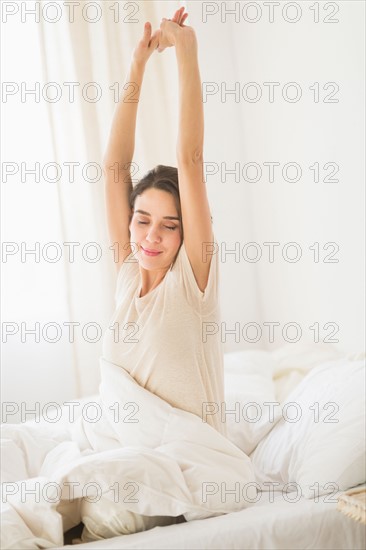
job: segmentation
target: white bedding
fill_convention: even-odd
[[[97,422],[91,422],[92,415],[89,410],[88,421],[81,414],[75,423],[2,425],[2,517],[1,548],[50,548],[63,543],[63,532],[83,521],[88,541],[135,531],[133,514],[157,518],[155,525],[166,524],[166,517],[175,518],[183,514],[187,521],[215,516],[242,509],[251,505],[247,500],[225,501],[216,487],[238,483],[242,486],[255,481],[254,471],[247,455],[217,431],[194,414],[175,408],[139,385],[126,371],[101,358],[101,380],[98,404],[99,417]],[[155,520],[145,519],[151,529]]]
[[[218,517],[181,524],[155,528],[148,531],[80,545],[67,545],[62,548],[98,549],[102,550],[121,549],[156,549],[217,550],[221,549],[262,550],[276,549],[281,550],[325,549],[334,550],[363,550],[366,546],[366,526],[352,520],[335,509],[335,502],[326,502],[323,498],[317,502],[303,498],[299,502],[291,503],[285,501],[281,493],[274,493],[274,502],[269,502],[269,494],[262,493],[263,498],[253,507]],[[328,499],[335,500],[336,494]]]
[[[174,408],[134,383],[127,373],[109,363],[101,361],[102,380],[99,397],[92,397],[89,401],[100,401],[104,417],[97,423],[86,422],[81,417],[71,426],[67,423],[50,424],[2,425],[2,481],[27,480],[27,488],[37,481],[41,486],[53,479],[62,487],[69,481],[79,482],[80,486],[93,480],[104,490],[97,503],[88,503],[75,488],[75,503],[68,502],[68,492],[51,502],[33,502],[29,496],[25,507],[18,494],[7,496],[2,513],[2,548],[62,548],[63,532],[83,521],[86,526],[86,540],[96,540],[99,536],[114,537],[81,544],[79,548],[221,548],[284,549],[311,548],[356,549],[366,547],[365,527],[336,510],[337,494],[350,487],[341,485],[352,479],[356,485],[365,482],[364,434],[358,431],[364,428],[364,392],[359,392],[365,376],[363,355],[345,356],[330,346],[293,347],[289,345],[275,352],[245,351],[225,355],[225,399],[228,411],[238,400],[241,404],[254,401],[266,412],[265,403],[291,401],[293,396],[307,402],[313,395],[313,378],[318,385],[319,376],[330,382],[326,396],[327,402],[337,395],[341,421],[320,432],[321,440],[306,417],[294,426],[284,423],[278,410],[270,423],[264,413],[259,422],[239,421],[234,413],[227,416],[228,440],[195,416]],[[321,488],[317,501],[309,497],[309,491],[301,493],[304,472],[293,458],[310,432],[313,436],[310,447],[304,446],[309,456],[318,456],[317,449],[321,443],[323,451],[314,463],[314,480],[319,479],[330,463],[338,460],[333,480],[341,491],[334,492],[334,486]],[[296,493],[274,492],[274,502],[269,501],[271,493],[265,492],[253,493],[246,499],[228,494],[225,501],[219,491],[202,501],[202,484],[210,482],[219,487],[223,482],[228,489],[257,481],[259,486],[265,479],[284,484],[298,481],[301,495],[296,502]],[[134,402],[139,404],[139,423],[113,422],[115,408],[109,409],[108,404]],[[117,479],[118,487],[138,481],[139,498],[136,503],[114,502],[115,491],[106,491]],[[135,533],[123,515],[126,509],[143,515],[146,531]],[[289,445],[282,445],[281,472],[273,467],[273,451],[284,436]],[[341,453],[333,447],[338,427],[343,436],[348,436],[347,444]],[[188,522],[171,525],[173,517],[183,513]],[[347,392],[338,392],[344,381]],[[328,434],[332,443],[327,447]],[[147,516],[157,516],[151,522]]]

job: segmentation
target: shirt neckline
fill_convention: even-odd
[[[143,296],[139,296],[142,286],[140,281],[140,283],[137,290],[135,295],[135,299],[140,301],[147,297],[151,295],[161,286],[165,279],[165,276],[164,279],[152,290]]]
[[[141,291],[142,285],[140,280],[137,290],[135,294],[135,300],[141,301],[142,300],[153,294],[162,286],[166,279],[168,275],[172,270],[174,265],[173,261],[169,269],[160,283],[152,290],[148,292],[148,293],[141,297],[139,295]],[[139,273],[139,277],[140,279],[140,275]]]
[[[153,294],[162,286],[165,281],[170,270],[165,274],[165,275],[161,282],[153,289],[148,292],[148,293],[141,297],[139,295],[141,291],[142,287],[141,280],[138,286],[138,288],[135,295],[135,299],[139,301],[140,301],[148,297]]]

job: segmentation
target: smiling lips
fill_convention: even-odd
[[[161,252],[162,251],[157,251],[146,249],[144,249],[141,245],[141,248],[146,255],[151,256],[156,256],[160,254]]]

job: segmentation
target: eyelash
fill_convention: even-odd
[[[173,231],[178,227],[176,226],[170,227],[168,226],[164,226],[168,229]],[[138,224],[147,224],[148,222],[137,221]]]

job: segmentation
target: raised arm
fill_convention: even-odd
[[[203,252],[206,247],[211,250],[208,244],[213,242],[212,222],[203,170],[204,118],[196,34],[192,27],[180,26],[169,20],[163,20],[161,27],[163,37],[162,44],[174,44],[177,58],[179,82],[179,127],[176,152],[185,247],[198,286],[203,293],[207,285],[211,258],[206,259]]]
[[[133,158],[135,143],[135,134],[137,111],[146,63],[149,58],[158,45],[159,30],[151,36],[151,25],[148,21],[145,25],[143,37],[135,49],[132,56],[129,70],[124,82],[123,91],[114,113],[108,144],[103,159],[103,168],[105,187],[105,199],[109,234],[111,245],[117,246],[118,253],[116,265],[117,271],[122,263],[131,252],[129,227],[131,211],[129,204],[129,198],[132,188],[130,166]]]

